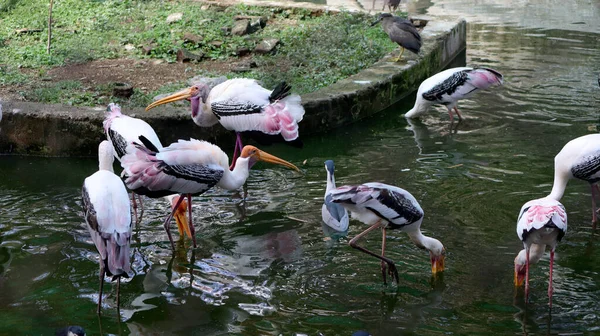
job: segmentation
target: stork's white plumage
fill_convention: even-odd
[[[162,144],[153,128],[149,124],[143,120],[125,115],[121,113],[121,109],[119,105],[114,103],[110,103],[107,108],[106,116],[103,125],[106,136],[113,146],[115,156],[119,161],[126,152],[127,145],[133,142],[139,142],[139,136],[145,136],[155,147],[159,149],[163,148]]]
[[[568,181],[572,178],[576,178],[587,182],[590,184],[592,195],[592,212],[593,216],[592,221],[594,229],[597,221],[595,195],[600,189],[597,184],[600,179],[600,134],[590,134],[573,139],[568,142],[555,157],[554,172],[554,181],[552,190],[549,197],[558,200],[562,198]]]
[[[405,118],[416,118],[427,112],[432,104],[442,104],[446,106],[451,120],[453,120],[453,116],[452,109],[456,112],[459,118],[462,119],[457,107],[458,100],[467,98],[480,89],[486,89],[494,85],[503,84],[503,76],[498,72],[492,69],[484,68],[457,67],[445,70],[428,78],[421,83],[418,90],[414,107],[405,114]]]
[[[236,132],[237,136],[233,161],[237,158],[237,152],[243,148],[239,132],[250,132],[273,136],[279,136],[286,141],[300,145],[298,137],[298,124],[303,118],[305,112],[299,95],[290,94],[291,87],[284,83],[279,84],[273,91],[263,88],[255,79],[239,78],[234,78],[217,85],[212,90],[205,84],[198,84],[152,103],[145,109],[148,110],[162,104],[184,99],[189,99],[191,103],[192,117],[195,123],[202,127],[211,126],[218,122],[227,129]]]
[[[386,229],[398,229],[407,233],[414,244],[429,251],[432,265],[432,273],[435,274],[444,270],[445,252],[444,247],[440,241],[422,234],[420,228],[424,215],[423,211],[416,199],[407,191],[401,188],[381,183],[372,182],[359,185],[337,187],[331,193],[332,201],[343,206],[352,213],[352,217],[370,226],[368,229],[358,235],[349,242],[351,246],[377,258],[382,260],[382,274],[385,284],[386,280],[386,263],[390,276],[398,283],[398,273],[393,262],[384,256],[385,248]],[[369,232],[379,227],[382,228],[382,251],[381,256],[357,245],[356,241]]]
[[[200,195],[216,185],[224,189],[233,190],[243,185],[249,174],[250,167],[257,161],[262,161],[274,163],[298,170],[294,165],[251,146],[244,147],[233,171],[228,170],[228,157],[220,148],[210,143],[193,139],[189,140],[180,140],[160,150],[153,148],[150,142],[141,136],[143,145],[138,143],[130,144],[127,148],[127,154],[122,158],[121,163],[125,172],[125,185],[136,193],[154,198],[166,196],[175,193],[185,194],[188,198],[188,207],[190,207],[192,195]],[[182,201],[182,196],[164,223],[172,247],[174,247],[168,224]],[[190,210],[189,225],[193,235],[195,233]]]
[[[330,160],[325,161],[325,166],[327,174],[327,180],[326,189],[324,197],[324,202],[322,206],[322,219],[326,225],[338,232],[344,232],[348,230],[349,222],[349,218],[347,210],[341,205],[333,202],[332,199],[331,193],[336,187],[334,173],[334,162]]]
[[[523,256],[521,252],[515,259],[515,284],[520,286],[525,279],[525,293],[526,301],[528,300],[529,286],[529,266],[532,262],[530,256],[532,245],[535,245],[535,250],[533,262],[537,262],[543,253],[546,245],[550,247],[550,266],[548,292],[550,307],[552,303],[552,280],[554,256],[555,248],[567,231],[567,214],[563,205],[558,201],[549,197],[532,200],[523,205],[520,211],[517,224],[517,234],[523,243],[525,250],[525,263],[523,263]]]
[[[82,200],[85,219],[92,239],[100,255],[100,291],[97,311],[100,315],[104,274],[118,279],[117,296],[117,310],[119,306],[119,296],[120,276],[129,277],[130,267],[130,257],[131,221],[130,204],[127,192],[121,179],[113,173],[113,156],[111,143],[104,141],[99,145],[99,171],[85,179],[82,191]]]

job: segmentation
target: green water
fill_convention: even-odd
[[[95,313],[98,285],[97,254],[81,216],[80,188],[84,178],[97,170],[96,159],[33,158],[0,156],[0,335],[49,335],[57,328],[74,324],[84,326],[88,334],[263,335],[350,335],[356,330],[367,330],[375,335],[590,334],[600,331],[600,241],[591,229],[590,188],[580,181],[571,181],[562,200],[569,213],[569,231],[557,250],[552,315],[547,306],[548,256],[532,269],[530,305],[525,310],[522,295],[513,289],[513,259],[522,246],[515,232],[517,214],[523,202],[546,195],[551,190],[553,157],[569,139],[596,131],[600,108],[600,89],[596,80],[600,67],[600,38],[597,21],[577,30],[533,28],[482,20],[469,24],[466,64],[493,67],[506,75],[503,88],[481,93],[460,105],[465,121],[451,128],[444,107],[439,107],[420,121],[408,123],[400,114],[411,108],[414,96],[367,121],[322,135],[305,138],[305,149],[299,150],[277,145],[266,150],[298,164],[303,175],[265,165],[256,166],[247,184],[247,194],[215,190],[195,199],[194,218],[197,226],[199,247],[192,252],[189,241],[180,241],[176,254],[171,253],[161,222],[169,207],[165,201],[147,199],[145,215],[132,243],[134,277],[121,285],[121,314],[118,318],[115,307],[116,286],[105,284],[104,315],[99,319]],[[382,286],[378,261],[348,247],[348,237],[326,238],[321,227],[320,210],[325,184],[324,160],[335,159],[338,184],[378,181],[400,186],[412,192],[425,210],[424,232],[442,241],[447,248],[446,271],[441,279],[431,281],[428,254],[411,244],[404,233],[389,231],[387,255],[399,265],[400,285]],[[380,247],[380,235],[373,232],[363,244],[374,251]],[[365,225],[352,221],[349,238],[365,229]],[[431,11],[439,10],[439,4],[430,6]]]

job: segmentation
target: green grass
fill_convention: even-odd
[[[52,52],[49,56],[46,51],[48,1],[32,0],[0,0],[0,65],[0,84],[11,85],[28,81],[18,68],[31,68],[41,70],[27,73],[34,88],[24,97],[28,100],[46,102],[64,102],[69,97],[68,103],[76,105],[104,104],[112,99],[110,89],[100,87],[88,88],[70,83],[43,83],[30,73],[44,73],[50,68],[67,64],[107,58],[161,59],[174,63],[177,49],[184,47],[193,52],[201,52],[210,59],[236,59],[235,52],[240,46],[252,50],[263,38],[276,38],[282,41],[275,55],[252,55],[259,67],[246,74],[224,74],[230,77],[243,76],[260,79],[269,87],[282,80],[288,81],[298,93],[311,92],[357,72],[373,63],[398,46],[390,41],[379,26],[370,27],[373,17],[362,14],[325,14],[313,18],[307,10],[287,10],[239,5],[222,9],[201,10],[201,4],[196,2],[88,0],[58,0],[54,1]],[[268,16],[269,22],[264,29],[247,36],[232,36],[223,31],[222,27],[232,27],[234,15]],[[128,103],[135,105],[145,105],[156,92],[144,93],[137,91]],[[184,43],[183,34],[187,32],[202,36],[204,40],[198,46]],[[184,13],[182,21],[166,23],[167,15],[177,12]],[[42,33],[16,34],[15,30],[21,28],[42,29]],[[155,46],[150,55],[144,55],[140,47],[151,43]],[[223,41],[222,47],[215,47],[210,41]],[[134,50],[126,51],[125,45],[134,45]]]

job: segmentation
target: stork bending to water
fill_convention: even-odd
[[[327,226],[339,232],[344,232],[348,230],[349,222],[349,218],[347,210],[341,205],[333,202],[332,199],[331,193],[336,187],[334,173],[334,163],[331,159],[324,162],[327,174],[326,191],[325,190],[324,202],[322,206],[322,219]]]
[[[445,249],[440,241],[422,234],[420,228],[424,215],[423,211],[415,198],[406,190],[393,186],[374,182],[360,185],[338,187],[331,192],[332,201],[341,205],[351,212],[353,217],[366,224],[371,225],[368,229],[356,236],[349,242],[350,246],[381,260],[381,268],[384,284],[386,283],[386,274],[390,275],[393,281],[399,282],[398,272],[393,261],[385,257],[386,229],[397,229],[406,232],[415,245],[428,250],[430,255],[432,275],[444,270],[445,258]],[[381,256],[358,245],[357,241],[371,231],[378,228],[382,228],[382,249]]]
[[[235,167],[236,160],[243,147],[240,132],[248,133],[256,139],[260,144],[266,144],[282,139],[294,146],[301,147],[302,143],[299,138],[298,125],[304,115],[304,109],[301,104],[300,96],[290,93],[291,87],[284,83],[279,84],[272,92],[260,86],[256,80],[243,78],[234,78],[217,85],[212,90],[205,84],[198,84],[169,96],[156,101],[146,107],[146,111],[160,105],[184,99],[189,99],[191,103],[191,112],[192,118],[196,124],[202,127],[207,127],[219,123],[228,130],[236,131],[236,140],[231,169]]]

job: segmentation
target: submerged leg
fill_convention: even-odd
[[[144,212],[144,205],[142,195],[137,194],[138,198],[138,199],[140,211],[140,221],[142,217]]]
[[[170,222],[173,217],[176,210],[180,205],[184,198],[184,195],[180,195],[180,196],[174,207],[173,207],[171,212],[167,217],[163,225],[164,228],[167,233],[172,249],[175,250],[174,242],[173,241],[170,230]],[[190,227],[191,225],[191,220],[190,222]]]
[[[596,227],[597,218],[596,209],[596,201],[595,203],[596,194],[595,185],[593,184],[591,185],[592,195],[592,211],[593,215],[592,220],[592,226],[594,230]]]
[[[452,109],[450,108],[448,108],[448,112],[451,123],[452,123],[454,118],[453,116]]]
[[[353,238],[349,243],[350,246],[361,251],[377,258],[383,261],[387,264],[388,269],[388,273],[391,274],[393,282],[394,281],[399,284],[399,279],[398,272],[395,265],[393,261],[385,257],[381,256],[362,247],[356,244],[358,240],[369,232],[380,227],[381,227],[380,221],[377,222],[364,231]]]
[[[189,222],[190,232],[192,237],[193,247],[196,248],[197,246],[196,242],[195,229],[192,220],[192,209],[191,194],[187,194],[188,200],[188,206]]]
[[[100,272],[100,281],[99,294],[97,310],[97,314],[100,315],[101,313],[101,303],[102,299],[103,287],[105,271],[104,267],[101,267]]]
[[[463,119],[459,111],[455,105],[454,110],[456,113],[459,119],[460,120],[462,121]]]
[[[527,247],[526,248],[526,266],[525,293],[525,303],[528,303],[529,287],[529,262],[530,250],[529,246]]]
[[[132,192],[131,194],[132,206],[135,220],[136,224],[138,219],[137,212],[137,204],[135,198],[135,193]]]
[[[119,276],[117,279],[117,313],[120,316],[120,282],[121,277]],[[119,320],[120,318],[119,316]]]
[[[550,253],[550,261],[549,280],[548,290],[549,302],[549,306],[551,309],[552,305],[553,285],[553,273],[554,253],[554,249],[552,249]]]

